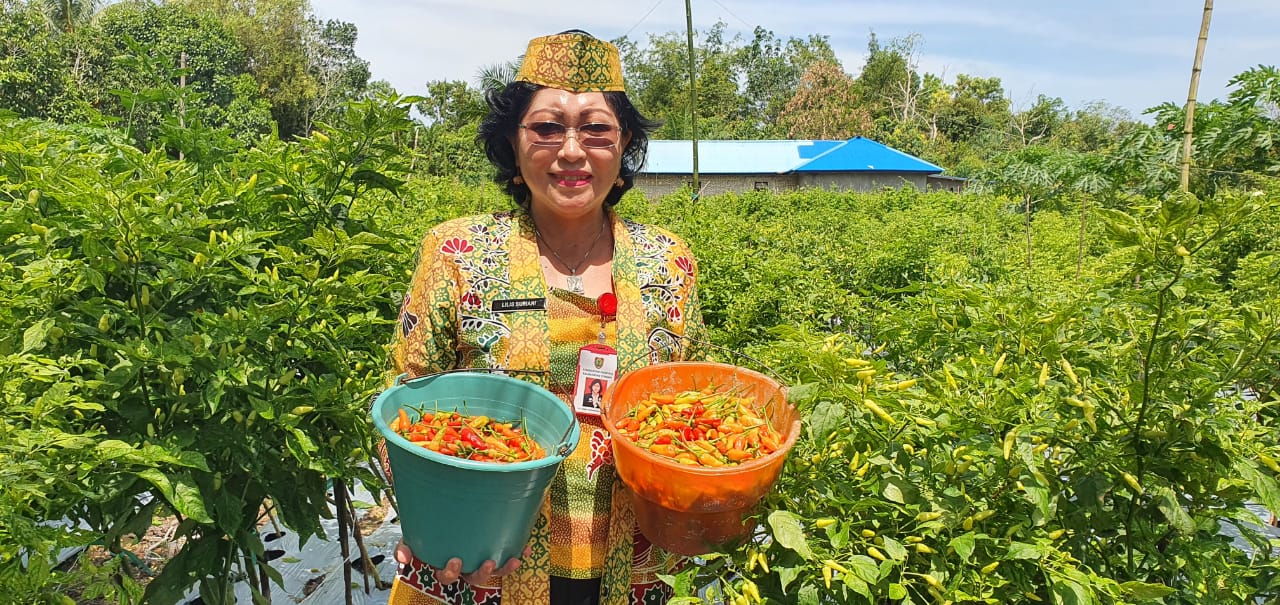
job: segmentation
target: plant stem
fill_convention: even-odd
[[[350,548],[348,542],[348,536],[350,519],[347,510],[345,481],[341,479],[333,479],[333,488],[334,504],[336,509],[343,570],[345,605],[353,605],[351,589],[352,572],[350,562]]]

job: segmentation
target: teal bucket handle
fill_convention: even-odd
[[[541,375],[550,374],[549,370],[508,369],[492,367],[487,368],[455,368],[436,372],[412,378],[408,378],[408,373],[402,373],[397,376],[395,380],[395,386],[399,386],[407,383],[434,378],[438,376],[449,374],[474,372],[479,373],[505,374],[509,373],[532,374],[539,374]]]

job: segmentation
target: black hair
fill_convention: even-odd
[[[528,109],[534,94],[544,87],[526,82],[512,82],[501,88],[487,90],[485,97],[489,109],[479,126],[477,138],[490,162],[495,168],[494,180],[519,205],[528,205],[532,195],[526,184],[513,184],[512,179],[519,174],[513,145],[521,118]],[[623,91],[609,91],[602,94],[617,117],[622,134],[631,136],[622,153],[620,176],[624,182],[621,187],[612,187],[604,202],[610,206],[617,204],[625,192],[634,186],[635,176],[644,163],[647,154],[648,134],[661,124],[643,116]],[[579,30],[569,30],[561,33],[586,33]]]

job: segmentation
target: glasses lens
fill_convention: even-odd
[[[578,144],[588,148],[607,148],[616,145],[619,139],[619,128],[613,124],[603,123],[588,123],[576,128],[571,129],[557,122],[546,121],[520,125],[529,132],[531,142],[536,145],[545,146],[559,146],[565,142],[568,130],[573,130]]]
[[[567,128],[563,125],[555,122],[537,122],[524,126],[532,133],[533,142],[537,144],[560,144],[564,142]]]
[[[589,123],[581,125],[577,130],[580,142],[582,146],[592,148],[606,148],[615,145],[618,141],[618,128],[611,124],[605,123]]]

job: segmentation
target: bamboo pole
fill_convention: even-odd
[[[688,51],[689,55],[690,109],[692,149],[692,184],[693,188],[692,199],[696,202],[700,194],[698,148],[697,111],[696,78],[696,65],[691,4],[691,0],[685,0],[687,28]]]
[[[1180,179],[1180,190],[1184,192],[1189,191],[1189,181],[1193,136],[1193,126],[1197,92],[1202,66],[1205,47],[1209,29],[1213,4],[1213,0],[1205,0],[1201,26],[1194,59],[1188,97],[1186,104]]]

